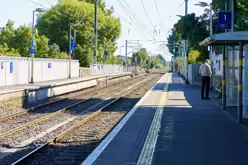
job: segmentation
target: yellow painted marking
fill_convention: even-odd
[[[162,108],[160,107],[164,107],[167,101],[167,97],[169,85],[171,83],[172,77],[173,76],[169,76],[166,82],[167,84],[164,88],[164,92],[163,90],[161,98],[158,105],[158,107]]]
[[[222,80],[222,86],[226,86],[226,80]]]
[[[244,91],[243,90],[242,84],[239,84],[238,87],[238,91],[240,92]]]
[[[235,84],[235,80],[231,80],[230,82],[232,85]]]
[[[242,67],[243,65],[243,60],[241,58],[239,61],[239,66]]]

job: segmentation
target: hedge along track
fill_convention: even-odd
[[[121,84],[116,84],[117,88],[111,89],[107,88],[107,91],[105,88],[101,88],[100,87],[98,91],[90,91],[86,93],[80,94],[77,95],[70,98],[69,103],[63,106],[62,104],[63,108],[59,109],[57,109],[53,107],[55,102],[43,105],[45,106],[43,107],[47,109],[41,112],[43,113],[34,113],[30,114],[30,112],[32,112],[40,108],[42,108],[41,110],[43,110],[42,106],[40,107],[40,106],[36,109],[31,109],[27,111],[19,113],[14,116],[9,117],[2,119],[2,122],[0,119],[1,129],[0,134],[0,138],[2,138],[16,132],[21,130],[29,126],[40,123],[41,122],[49,119],[66,111],[72,107],[77,106],[75,105],[81,104],[91,99],[92,99],[103,96],[107,94],[116,90],[118,90],[124,87],[119,85]],[[86,97],[84,96],[91,92],[95,93],[99,92],[101,93],[95,96]],[[16,121],[13,122],[10,120],[9,123],[5,121],[9,119],[15,119]],[[82,98],[78,99],[77,97],[81,97],[83,94],[84,99],[80,101],[78,101]],[[63,100],[59,100],[59,102],[57,100],[56,103],[60,103]],[[18,115],[21,119],[20,121],[16,120],[17,118],[18,120]],[[138,79],[132,79],[135,81],[140,80],[140,78]],[[127,85],[134,82],[132,81],[127,83]],[[43,112],[48,110],[47,114]],[[27,121],[32,120],[34,121],[29,122]],[[51,108],[50,108],[46,106],[51,106]],[[105,91],[100,91],[103,89]],[[126,84],[122,84],[120,85],[124,85]],[[64,98],[63,101],[65,101]],[[61,105],[58,106],[61,107]],[[4,130],[9,130],[7,131]]]
[[[109,103],[101,108],[90,114],[85,115],[83,119],[75,124],[64,132],[40,146],[12,164],[28,163],[26,161],[31,160],[29,159],[35,160],[36,156],[45,151],[49,156],[50,151],[45,150],[53,150],[54,147],[59,147],[61,151],[68,150],[69,148],[69,152],[63,153],[68,156],[77,152],[82,153],[87,155],[96,147],[99,142],[99,140],[94,140],[95,135],[94,132],[90,132],[90,129],[95,129],[97,126],[100,130],[105,129],[105,133],[99,136],[101,141],[111,130],[125,115],[135,104],[130,107],[130,109],[121,112],[104,112],[107,108],[112,110],[111,106],[113,106],[118,100],[120,104],[121,102],[120,100],[131,93],[135,92],[135,88],[141,88],[144,84],[154,82],[157,80],[153,78],[147,80],[137,84],[131,88],[124,91],[120,96],[113,100]],[[89,148],[75,146],[72,151],[70,144],[72,142],[76,140],[72,137],[79,132],[83,133],[82,132],[81,128],[85,131],[80,139],[85,138],[82,140],[86,143],[92,143],[87,147]],[[36,164],[40,163],[44,164],[51,164],[47,162],[35,162],[35,161],[31,164]],[[63,159],[61,162],[57,162],[54,164],[66,163]],[[100,123],[107,118],[107,122]],[[76,163],[74,162],[66,162],[69,164]],[[149,90],[152,85],[151,84],[147,90]],[[83,135],[86,132],[87,135]],[[108,126],[105,127],[106,123]],[[130,101],[128,99],[128,104]],[[81,131],[76,131],[80,129]],[[69,141],[69,146],[67,145]],[[89,123],[93,123],[93,127],[92,124]],[[110,125],[107,123],[111,123]],[[52,164],[55,162],[51,163]]]

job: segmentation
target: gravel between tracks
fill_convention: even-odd
[[[25,111],[30,108],[33,107],[41,105],[47,103],[57,100],[63,99],[68,97],[72,97],[72,96],[86,93],[90,93],[96,91],[100,89],[101,90],[107,89],[112,87],[113,86],[117,86],[121,83],[125,83],[131,80],[132,81],[133,79],[127,79],[125,80],[114,82],[102,87],[98,87],[98,86],[73,92],[70,93],[57,96],[34,103],[25,108],[16,108],[14,109],[10,106],[13,104],[17,104],[15,103],[10,103],[10,105],[1,105],[0,108],[0,117],[2,117],[10,115],[21,112]],[[139,76],[134,79],[138,79],[148,75],[143,74]]]
[[[1,128],[0,129],[0,134],[12,129],[16,128],[27,123],[34,121],[47,115],[50,113],[52,113],[58,111],[58,110],[75,103],[80,101],[83,100],[89,99],[91,96],[98,95],[107,91],[112,90],[119,86],[119,84],[113,84],[113,85],[99,90],[93,91],[84,95],[83,93],[75,98],[63,100],[63,102],[54,103],[43,108],[39,108],[36,110],[32,112],[19,116],[8,119],[9,120],[0,121]],[[123,83],[123,86],[132,83],[133,81],[137,81],[141,79],[141,77],[138,77],[140,78],[129,80],[132,82],[128,82],[128,81]],[[105,97],[110,97],[114,92],[114,91],[106,94]]]
[[[143,87],[133,91],[133,92],[128,95],[117,102],[119,103],[114,103],[111,109],[112,110],[118,112],[116,113],[119,114],[124,114],[135,105],[136,102],[145,94],[147,90],[149,90],[154,83],[160,78],[158,77],[156,78],[154,78],[153,81],[152,81],[145,85]],[[24,155],[33,149],[33,147],[35,147],[39,146],[50,139],[54,138],[70,127],[72,125],[76,123],[84,118],[84,116],[79,118],[78,118],[62,126],[48,134],[41,138],[37,140],[28,146],[26,147],[29,149],[23,148],[23,150],[14,154],[8,156],[4,159],[4,163],[5,162],[8,164],[7,162],[12,162],[17,159]],[[55,124],[51,124],[52,120],[49,124],[53,125]],[[64,118],[61,117],[62,120],[64,120]],[[132,99],[130,101],[130,98],[134,98]],[[96,142],[99,143],[99,140]],[[100,133],[99,137],[101,135]],[[14,146],[13,143],[12,146]],[[122,111],[120,112],[117,111]],[[45,122],[48,123],[50,122]]]

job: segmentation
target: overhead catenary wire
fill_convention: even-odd
[[[49,0],[44,0],[52,6],[54,6],[54,4]]]
[[[144,5],[143,0],[140,0],[142,4],[142,6],[148,18],[150,23],[151,23],[152,27],[154,27],[154,26],[147,11]]]
[[[138,32],[141,33],[143,36],[144,34],[142,33],[143,31],[140,31],[140,29],[135,26],[134,26],[135,25],[130,22],[125,18],[122,15],[115,11],[114,11],[119,17],[122,18],[123,21],[124,21],[127,23],[131,26],[134,27]],[[106,6],[108,6],[109,8],[112,8],[106,4]],[[146,33],[145,33],[146,34]]]
[[[119,0],[119,1],[122,6],[123,7],[127,10],[129,10],[129,12],[131,15],[130,19],[132,19],[137,25],[138,26],[142,29],[143,29],[149,33],[150,35],[150,33],[146,28],[145,29],[146,25],[142,23],[135,13],[131,8],[126,1],[127,0],[123,0],[124,4],[125,3],[127,7],[125,7],[125,6],[122,2],[121,0]]]
[[[126,14],[129,18],[130,20],[134,22],[133,24],[127,21],[125,20],[127,19],[124,19],[126,23],[127,22],[131,25],[135,25],[140,29],[135,28],[140,32],[143,32],[141,30],[143,29],[144,31],[144,28],[138,24],[137,25],[136,19],[135,21],[132,15],[132,13],[130,16],[130,12],[127,12],[127,8],[123,6],[125,5],[119,0],[119,1],[121,5],[121,7]],[[145,30],[149,36],[154,37],[152,34],[150,34],[145,28]],[[118,17],[121,17],[122,19],[125,18],[115,11],[114,12],[120,16]],[[107,4],[104,5],[109,6]]]
[[[44,5],[32,0],[27,0],[30,2],[37,5],[42,7],[46,9],[48,9],[48,8],[44,6]]]

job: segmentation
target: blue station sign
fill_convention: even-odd
[[[74,51],[75,51],[77,46],[76,43],[77,42],[72,42],[71,45],[71,50]]]
[[[36,50],[32,49],[30,50],[30,54],[36,54]]]
[[[221,30],[227,30],[232,29],[232,11],[230,10],[225,10],[223,11],[219,11],[218,18],[218,29]]]

